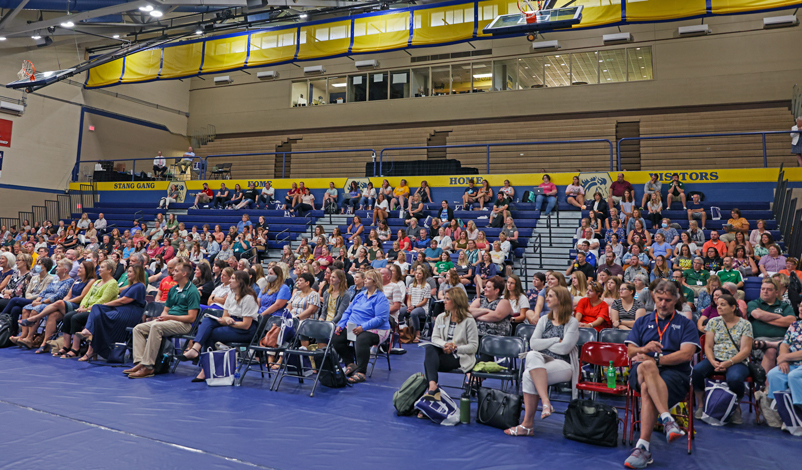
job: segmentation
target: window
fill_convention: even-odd
[[[582,53],[575,53],[571,54],[571,71],[572,85],[598,84],[598,68],[599,62],[597,58],[597,53],[591,52],[586,52]]]
[[[631,48],[627,49],[628,75],[628,81],[636,81],[651,80],[653,79],[652,56],[652,47],[639,47],[637,48]]]
[[[353,102],[362,102],[367,101],[367,74],[362,74],[360,75],[352,75],[348,77],[348,95]]]
[[[328,86],[329,104],[342,104],[347,102],[346,96],[347,94],[347,77],[343,76],[344,77],[330,77],[328,81]]]
[[[291,94],[291,107],[308,106],[308,99],[309,95],[307,89],[307,79],[302,81],[297,81],[292,83]]]
[[[484,92],[493,90],[493,72],[492,61],[488,61],[484,62],[474,62],[472,65],[472,81],[473,83],[472,92]]]
[[[369,73],[370,80],[368,85],[369,95],[369,100],[372,101],[388,99],[388,72]]]
[[[545,86],[545,73],[544,69],[545,61],[543,57],[529,57],[519,59],[518,66],[519,89],[536,88],[540,88]]]
[[[390,71],[390,99],[408,98],[410,95],[410,74],[409,70]]]
[[[518,89],[518,59],[513,59],[509,60],[505,60],[493,61],[493,85],[492,89],[496,91],[510,90],[514,90]]]
[[[463,64],[456,64],[451,66],[451,94],[463,94],[470,93],[472,84],[471,71],[471,63],[465,63]]]
[[[569,54],[558,54],[560,55],[545,56],[545,69],[546,85],[549,87],[569,86],[571,84],[570,75]]]
[[[414,91],[413,96],[418,97],[424,97],[431,96],[430,91],[429,76],[430,78],[430,71],[429,67],[425,67],[421,68],[412,69],[412,90]]]
[[[310,105],[324,105],[328,103],[327,80],[326,78],[321,79],[309,80],[309,89]]]
[[[624,49],[617,49],[615,50],[609,50],[599,51],[600,81],[601,84],[606,84],[620,82],[624,82],[627,80],[626,57]]]
[[[450,71],[451,67],[448,65],[442,65],[440,66],[432,67],[431,72],[431,79],[433,96],[439,96],[451,94],[451,78]]]

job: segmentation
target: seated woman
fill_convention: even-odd
[[[358,184],[356,181],[352,181],[349,188],[345,193],[341,208],[341,214],[345,214],[351,211],[355,211],[359,205],[361,201],[361,192]],[[324,201],[324,208],[325,206],[325,199]]]
[[[509,301],[512,312],[512,321],[516,323],[520,323],[526,320],[528,314],[531,309],[529,299],[523,291],[522,283],[518,275],[512,274],[506,279],[506,288],[504,294],[504,298]]]
[[[413,218],[420,220],[425,219],[427,216],[425,212],[424,205],[419,196],[414,194],[409,201],[409,209],[406,214],[405,219],[409,220]]]
[[[624,330],[631,330],[636,320],[647,313],[643,303],[635,297],[637,289],[634,283],[623,283],[619,289],[620,298],[615,300],[609,308],[609,316],[613,328]]]
[[[373,209],[373,219],[374,223],[377,221],[383,221],[387,219],[389,212],[389,203],[384,194],[380,192],[377,199]]]
[[[364,226],[361,222],[361,218],[358,216],[353,216],[352,223],[348,226],[347,231],[348,238],[347,239],[349,243],[354,243],[355,239],[359,238],[361,243],[361,236],[364,231]]]
[[[704,289],[700,290],[697,296],[696,306],[698,311],[701,311],[711,305],[712,301],[712,296],[715,289],[722,287],[722,283],[719,277],[715,274],[711,274]]]
[[[33,274],[30,270],[32,266],[32,257],[24,253],[19,253],[14,259],[14,269],[9,277],[4,280],[5,286],[0,294],[0,308],[2,308],[4,313],[11,313],[5,310],[16,298],[24,299],[24,295],[33,276]]]
[[[703,259],[704,263],[704,269],[710,272],[710,273],[714,273],[722,269],[723,264],[723,260],[716,248],[711,246],[707,250]]]
[[[485,210],[484,205],[488,203],[493,200],[493,190],[489,183],[486,179],[482,181],[482,185],[477,194],[476,199],[480,206],[479,210]]]
[[[232,209],[242,202],[244,197],[244,194],[240,185],[235,183],[235,187],[230,199],[225,202],[226,209]]]
[[[199,357],[200,353],[214,347],[216,342],[229,343],[233,342],[242,343],[249,343],[256,332],[259,314],[256,294],[250,286],[250,278],[247,272],[237,270],[231,278],[231,293],[226,300],[224,311],[221,317],[205,317],[198,328],[193,346],[178,358],[182,360],[193,360]],[[191,382],[197,382],[206,380],[202,370]]]
[[[377,193],[374,187],[372,182],[368,182],[366,188],[362,192],[360,200],[360,210],[372,210],[377,197]]]
[[[214,281],[212,269],[206,261],[199,261],[196,265],[192,282],[198,289],[200,296],[200,304],[205,306],[208,305],[208,300],[214,289]]]
[[[430,188],[427,181],[423,180],[419,188],[415,191],[414,195],[417,195],[422,203],[430,203],[433,201],[432,198]]]
[[[486,335],[509,336],[512,329],[511,322],[512,308],[509,301],[503,298],[502,294],[505,287],[505,280],[499,276],[495,276],[477,284],[477,292],[479,286],[483,286],[483,295],[478,295],[469,307],[469,311],[477,323],[478,331],[480,336]]]
[[[410,321],[408,325],[415,334],[413,343],[419,343],[422,321],[425,321],[429,308],[429,302],[431,298],[431,288],[426,281],[427,273],[423,266],[418,266],[414,271],[414,277],[406,292],[406,308],[401,313],[398,320],[406,320],[408,317]]]
[[[749,374],[747,362],[752,349],[754,337],[751,323],[740,316],[736,299],[728,294],[723,294],[718,300],[716,304],[719,316],[711,319],[705,326],[705,344],[704,348],[705,358],[694,367],[692,373],[692,382],[698,405],[694,418],[700,419],[704,410],[704,401],[705,379],[714,374],[723,374],[731,391],[736,394],[739,403],[745,392],[745,381]],[[731,421],[734,424],[743,424],[740,407],[736,405]]]
[[[286,194],[284,200],[285,202],[282,210],[287,210],[294,205],[295,196],[299,193],[297,183],[293,182],[290,190]]]
[[[112,274],[116,267],[113,261],[107,260],[100,263],[98,271],[100,279],[94,282],[89,291],[82,300],[78,308],[65,314],[61,331],[62,331],[65,346],[72,345],[69,351],[59,357],[64,358],[76,358],[80,349],[81,337],[75,334],[82,331],[89,317],[91,308],[97,304],[104,304],[117,298],[119,294],[119,287]],[[91,361],[92,355],[88,353],[79,359],[83,362]]]
[[[802,320],[798,320],[789,326],[783,340],[779,344],[777,361],[777,366],[771,369],[767,375],[769,396],[773,397],[775,392],[780,392],[790,390],[793,402],[798,409],[802,404],[802,366],[802,331]],[[800,304],[797,318],[802,319],[802,304]]]
[[[712,300],[709,306],[703,309],[697,321],[697,329],[704,334],[706,325],[708,324],[709,320],[720,316],[717,306],[718,304],[718,300],[723,294],[728,293],[722,288],[714,288],[712,295]]]
[[[611,326],[609,315],[610,306],[602,300],[603,287],[598,283],[591,280],[588,286],[587,297],[580,299],[577,305],[574,316],[578,322],[579,327],[593,328],[600,331]],[[615,276],[613,279],[619,279]]]
[[[356,295],[338,322],[332,342],[332,346],[337,352],[347,366],[345,373],[350,383],[364,382],[370,355],[371,347],[383,343],[392,331],[389,322],[389,303],[382,289],[382,276],[376,269],[365,272],[364,291]],[[352,325],[351,333],[355,335],[354,346],[350,347],[347,330]]]
[[[367,249],[363,246],[358,248],[357,255],[353,261],[350,270],[351,272],[360,271],[365,267],[370,265],[370,261],[368,255]]]
[[[12,297],[3,308],[2,313],[10,315],[12,324],[18,323],[24,307],[35,301],[54,279],[49,273],[53,266],[53,259],[39,256],[30,273],[29,281],[22,295]],[[11,331],[17,330],[12,326]],[[17,259],[24,259],[26,255]],[[10,340],[14,343],[14,338]]]
[[[616,276],[611,276],[604,281],[604,283],[598,282],[599,285],[604,287],[604,289],[601,297],[603,301],[607,303],[608,306],[612,305],[612,303],[620,297],[619,290],[622,283],[622,279]]]
[[[29,320],[34,313],[40,312],[46,307],[58,301],[67,295],[74,280],[68,276],[73,264],[70,260],[64,258],[57,263],[53,281],[30,303],[21,307],[19,324],[21,325],[20,333],[18,337],[11,337],[10,340],[16,344],[22,344],[27,347],[33,347],[33,337],[37,329],[38,322],[42,317],[41,315],[33,320]],[[48,346],[45,340],[42,346],[35,352],[38,354],[45,352]],[[55,330],[55,324],[49,332],[51,334],[44,337],[48,339]],[[49,333],[46,329],[45,334]]]
[[[440,260],[434,264],[433,274],[440,277],[440,283],[445,279],[445,274],[455,267],[448,252],[443,252],[440,256]]]
[[[233,246],[233,251],[234,257],[238,260],[244,257],[249,257],[253,255],[252,246],[250,242],[242,235],[238,235],[235,242]]]
[[[228,296],[231,291],[230,284],[231,277],[233,277],[234,269],[230,267],[226,267],[221,271],[220,278],[220,284],[213,290],[208,299],[208,306],[223,309]]]
[[[525,415],[520,425],[506,430],[505,434],[512,436],[534,436],[534,418],[539,399],[543,400],[541,419],[545,419],[553,413],[554,409],[550,402],[548,391],[549,385],[571,381],[572,396],[576,398],[576,386],[579,370],[579,364],[576,345],[579,337],[579,322],[571,317],[572,305],[571,295],[565,287],[557,286],[548,290],[546,301],[549,307],[549,314],[540,318],[530,340],[531,351],[527,353],[522,381],[522,385],[525,407]]]
[[[84,329],[75,336],[86,340],[90,345],[85,357],[91,358],[95,355],[107,357],[116,342],[124,342],[128,335],[126,328],[135,326],[141,322],[145,306],[146,287],[147,279],[143,267],[139,265],[132,265],[127,270],[128,286],[121,297],[102,304],[96,304],[92,307]]]
[[[446,291],[443,299],[445,311],[436,318],[431,339],[431,343],[440,347],[429,346],[425,347],[424,368],[428,386],[424,399],[439,401],[441,396],[438,384],[439,379],[438,372],[446,372],[458,369],[464,373],[471,371],[476,361],[475,355],[478,349],[479,337],[476,323],[468,310],[468,299],[464,289],[460,287],[452,287]]]
[[[485,281],[486,281],[496,276],[497,272],[497,266],[492,260],[490,253],[484,252],[482,255],[482,261],[476,265],[474,270],[475,274],[474,281],[474,285],[478,288],[485,285]]]
[[[408,204],[408,200],[410,192],[410,190],[405,179],[402,179],[397,187],[393,191],[393,197],[390,203],[390,210],[395,210],[397,209],[404,210]]]
[[[328,321],[336,323],[341,319],[343,314],[350,303],[350,297],[348,291],[345,273],[342,270],[336,269],[330,273],[328,287],[323,293],[321,307],[314,316],[314,320]]]

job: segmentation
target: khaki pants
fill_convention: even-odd
[[[694,292],[695,296],[697,296],[698,298],[699,293],[707,287],[705,286],[700,286],[692,285],[688,285],[688,289],[689,288]]]
[[[722,234],[721,234],[719,238],[723,241],[728,244],[733,241],[735,240],[735,232],[730,232]]]
[[[133,355],[134,363],[147,367],[152,368],[155,362],[163,338],[171,336],[190,333],[192,323],[186,323],[173,320],[163,321],[154,321],[138,324],[133,331]]]

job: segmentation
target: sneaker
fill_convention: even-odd
[[[694,418],[697,419],[702,419],[702,418],[704,411],[702,407],[700,407],[702,406],[698,407],[694,414]]]
[[[198,209],[198,206],[197,205],[194,205],[189,209],[196,210]]]
[[[743,424],[742,413],[740,406],[736,406],[735,408],[730,423],[738,425]]]
[[[490,210],[486,207],[483,207],[482,209],[483,211],[487,211]]]
[[[429,390],[424,394],[422,398],[426,400],[439,401],[441,401],[441,393],[439,388],[434,391],[429,391]]]
[[[685,436],[685,432],[682,430],[674,419],[669,419],[662,423],[664,427],[666,437],[668,444],[679,438]]]
[[[644,448],[639,446],[634,449],[631,454],[626,460],[624,464],[626,468],[636,469],[640,469],[645,468],[649,465],[653,463],[652,454]]]

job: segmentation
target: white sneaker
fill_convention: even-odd
[[[484,211],[488,211],[488,208],[487,207],[483,207],[482,211],[483,210]]]
[[[738,425],[743,424],[742,413],[742,411],[739,405],[736,405],[731,419],[731,423],[734,424]]]

